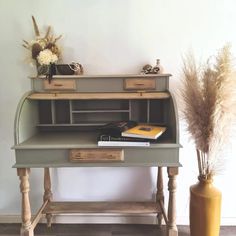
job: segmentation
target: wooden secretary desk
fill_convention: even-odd
[[[176,204],[175,200],[176,190],[176,176],[180,167],[179,158],[179,136],[177,112],[175,102],[169,90],[169,80],[170,74],[157,74],[155,75],[107,75],[91,76],[87,75],[75,76],[55,76],[50,84],[44,77],[31,77],[32,90],[24,95],[20,101],[17,110],[15,120],[15,143],[14,147],[16,159],[15,167],[20,180],[20,188],[22,195],[22,219],[21,236],[33,236],[35,227],[42,216],[45,215],[49,227],[51,224],[52,215],[63,213],[71,214],[78,213],[98,213],[139,214],[156,213],[159,227],[163,219],[165,220],[167,236],[177,236],[178,232],[175,219],[176,215]],[[158,167],[156,200],[152,202],[61,202],[53,201],[51,189],[50,168],[71,167],[134,167],[136,166],[150,167],[154,166]],[[159,138],[158,143],[152,144],[148,147],[97,147],[97,129],[106,123],[121,120],[134,120],[138,122],[162,125],[167,126],[167,131]],[[43,203],[36,216],[32,220],[29,196],[29,173],[32,168],[44,168],[44,190]],[[167,213],[164,207],[163,180],[162,171],[163,167],[167,167],[169,196]]]

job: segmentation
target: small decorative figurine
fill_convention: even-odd
[[[152,70],[152,66],[150,64],[146,64],[142,69],[141,73],[144,74],[150,74]]]
[[[163,68],[160,64],[160,59],[156,59],[156,64],[153,68],[152,70],[153,74],[159,74],[163,73]]]
[[[160,64],[160,59],[156,59],[156,64],[153,68],[150,64],[145,64],[147,65],[143,66],[141,73],[144,74],[159,74],[163,73],[163,68]]]
[[[82,75],[84,71],[83,68],[83,67],[80,63],[72,62],[73,67],[70,69],[74,70],[75,74],[78,75]]]

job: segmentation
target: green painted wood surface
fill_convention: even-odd
[[[178,154],[179,156],[178,148],[172,149],[168,148],[164,149],[151,149],[147,150],[146,148],[124,148],[124,161],[118,162],[100,162],[78,163],[80,162],[73,163],[69,161],[69,153],[70,149],[30,149],[16,150],[16,163],[14,167],[62,167],[110,167],[147,166],[168,166],[177,167],[181,166],[178,160]]]
[[[98,133],[96,132],[40,132],[36,135],[35,135],[29,139],[13,147],[15,149],[45,149],[43,148],[52,149],[76,148],[97,148],[97,141]],[[172,140],[163,140],[158,143],[151,144],[149,148],[147,149],[168,148],[177,148],[181,145],[176,143]],[[144,148],[142,147],[136,147],[139,148]]]
[[[20,100],[18,104],[15,116],[14,127],[14,139],[15,145],[20,143],[26,140],[37,133],[37,128],[36,126],[38,122],[38,116],[37,101],[32,102],[27,99],[27,96],[33,92],[31,91],[26,93],[25,93]]]
[[[140,78],[154,78],[156,82],[156,91],[165,91],[169,89],[169,83],[168,76],[166,75],[152,76],[139,75],[135,76],[131,77],[126,76],[120,77],[96,77],[91,76],[85,77],[72,76],[66,78],[74,78],[76,81],[76,92],[120,92],[125,91],[124,88],[124,79],[127,78],[131,78],[135,79]],[[32,90],[38,92],[46,92],[43,88],[43,79],[41,78],[32,78]],[[55,78],[59,79],[63,79],[66,77],[56,76],[55,77]]]
[[[179,149],[181,146],[179,143],[179,134],[177,110],[173,96],[166,100],[158,103],[147,101],[136,100],[128,101],[130,107],[124,109],[129,110],[129,118],[138,119],[139,122],[147,122],[150,120],[155,123],[155,118],[167,125],[168,131],[160,138],[159,142],[148,147],[114,147],[124,149],[124,161],[117,163],[71,163],[69,160],[69,150],[76,148],[104,148],[108,149],[113,147],[97,147],[97,132],[83,132],[79,129],[75,129],[73,121],[74,117],[72,117],[74,109],[71,101],[68,100],[68,109],[64,103],[60,106],[52,101],[51,111],[45,112],[39,102],[36,100],[34,101],[27,99],[27,94],[22,97],[19,103],[16,114],[15,123],[15,143],[14,147],[16,156],[16,162],[14,167],[18,168],[27,167],[96,167],[104,166],[109,167],[148,166],[161,166],[178,167],[182,165],[179,162]],[[123,92],[123,80],[126,78],[156,78],[157,91],[168,91],[169,81],[169,74],[163,75],[128,75],[100,76],[56,76],[56,78],[76,78],[77,87],[77,91],[86,92]],[[33,89],[42,91],[42,78],[31,78]],[[43,116],[47,116],[46,121],[52,121],[52,127],[46,123],[44,128],[40,122]],[[80,115],[84,113],[87,115],[98,116],[99,112],[96,113],[83,111],[82,113],[76,112]],[[143,118],[143,109],[153,114],[146,114],[146,118]],[[60,125],[64,132],[59,132]],[[80,106],[75,110],[80,112]],[[39,116],[39,103],[41,111]],[[73,130],[75,132],[68,132]],[[63,113],[69,113],[68,115]]]
[[[153,144],[149,147],[98,147],[96,139],[97,134],[93,132],[43,132],[36,135],[22,143],[13,147],[16,151],[16,163],[15,167],[46,167],[44,166],[56,167],[99,166],[174,166],[180,166],[179,159],[178,160],[180,144],[172,143],[169,140],[160,142],[162,143]],[[92,148],[90,149],[99,148],[105,149],[114,148],[122,148],[124,151],[125,161],[117,163],[70,163],[69,158],[69,151],[76,148]]]

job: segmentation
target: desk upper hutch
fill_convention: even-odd
[[[158,225],[164,220],[166,224],[166,236],[178,236],[175,218],[175,211],[176,176],[180,167],[179,158],[179,136],[177,112],[175,102],[169,90],[169,74],[156,74],[154,75],[107,75],[91,76],[87,75],[75,76],[54,76],[53,80],[49,83],[44,76],[31,78],[32,90],[24,95],[20,101],[17,110],[15,120],[15,150],[16,162],[14,166],[20,179],[20,187],[22,195],[22,219],[21,236],[33,236],[35,227],[43,214],[45,216],[50,227],[52,214],[69,213],[98,213],[139,214],[156,213]],[[61,202],[53,201],[49,168],[70,167],[134,167],[136,166],[156,166],[158,171],[156,201],[152,202]],[[132,120],[142,123],[162,125],[167,127],[166,132],[159,138],[157,143],[153,143],[148,147],[98,147],[97,142],[98,128],[107,123],[121,120]],[[31,168],[44,168],[44,189],[43,204],[34,218],[31,217],[31,213],[29,197],[29,174]],[[164,207],[162,167],[167,167],[169,197],[167,214]]]

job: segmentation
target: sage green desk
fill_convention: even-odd
[[[16,162],[14,166],[20,179],[20,187],[22,195],[22,219],[21,236],[33,236],[35,227],[42,215],[46,215],[48,225],[51,225],[52,214],[69,213],[106,213],[133,214],[156,213],[159,226],[164,218],[167,228],[167,236],[178,236],[175,219],[176,211],[175,195],[176,191],[176,176],[180,167],[179,158],[179,137],[177,112],[175,102],[169,90],[169,73],[160,75],[133,75],[77,76],[55,76],[50,85],[44,77],[31,78],[32,90],[24,95],[20,101],[17,110],[15,120],[15,150]],[[133,167],[137,166],[158,166],[156,202],[54,202],[52,198],[50,174],[50,168],[71,167]],[[135,120],[140,122],[167,126],[167,130],[160,138],[158,143],[153,144],[149,147],[97,147],[97,128],[106,123],[119,120]],[[29,173],[32,168],[44,168],[44,189],[43,204],[34,218],[31,220],[31,214],[29,196]],[[169,195],[168,209],[167,214],[164,208],[163,179],[162,170],[166,166],[169,179],[168,185]]]

